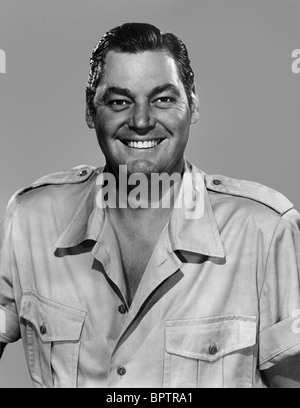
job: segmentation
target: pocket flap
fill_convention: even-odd
[[[214,361],[227,354],[254,345],[256,341],[256,316],[232,315],[226,315],[210,318],[192,319],[172,320],[166,321],[166,350],[168,353],[201,360]]]
[[[66,341],[77,341],[79,340],[86,312],[48,300],[40,296],[35,291],[24,291],[21,303],[20,316],[33,324],[40,337],[43,342]]]

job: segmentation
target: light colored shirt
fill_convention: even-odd
[[[102,170],[85,166],[44,177],[25,190],[19,191],[11,200],[4,220],[0,264],[0,341],[6,343],[22,339],[32,381],[35,387],[263,387],[262,371],[300,351],[300,297],[299,278],[300,252],[299,215],[290,202],[278,192],[256,183],[232,179],[222,176],[208,176],[187,162],[185,170],[192,173],[194,183],[198,183],[195,174],[201,174],[203,209],[202,217],[187,219],[184,208],[174,209],[169,222],[161,234],[130,307],[127,303],[126,287],[117,240],[105,210],[97,206],[98,181]]]

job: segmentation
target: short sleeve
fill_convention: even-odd
[[[259,341],[259,368],[262,370],[267,369],[281,361],[288,356],[292,356],[300,352],[300,230],[300,215],[296,210],[292,209],[282,216],[276,227],[269,250],[266,265],[264,282],[262,288],[259,306],[260,310]]]
[[[1,224],[0,234],[0,342],[6,343],[18,340],[20,337],[19,323],[16,309],[14,292],[13,277],[14,276],[13,271],[16,267],[14,259],[11,240],[12,220],[13,218],[11,208],[8,208],[5,218]]]

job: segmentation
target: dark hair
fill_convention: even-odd
[[[194,75],[192,68],[191,68],[187,50],[183,42],[172,33],[167,33],[163,34],[158,28],[150,24],[144,23],[126,23],[110,30],[106,33],[94,48],[90,60],[90,67],[88,84],[86,88],[86,98],[87,108],[91,113],[95,112],[93,103],[93,99],[98,85],[100,83],[105,66],[105,61],[107,53],[111,51],[130,53],[136,53],[146,51],[166,51],[170,57],[174,59],[178,70],[178,74],[184,86],[190,106],[192,99],[191,93],[195,92]]]

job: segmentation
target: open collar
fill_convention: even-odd
[[[171,215],[169,227],[171,244],[174,251],[178,250],[192,252],[214,257],[224,258],[225,254],[217,224],[214,215],[213,210],[205,184],[205,174],[187,161],[185,161],[185,167],[184,174],[189,183],[187,190],[193,193],[185,195],[182,200],[182,206],[178,208],[174,208]],[[56,247],[61,248],[73,247],[86,240],[91,240],[98,241],[100,237],[103,239],[102,231],[105,224],[105,209],[99,205],[99,198],[101,201],[101,187],[98,182],[104,169],[99,169],[97,178],[95,178],[87,188],[83,197],[70,219],[60,234],[55,244]]]

